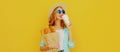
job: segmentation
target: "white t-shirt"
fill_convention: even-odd
[[[64,30],[62,29],[57,30],[55,31],[59,33],[59,50],[64,50],[64,46],[63,48],[64,44],[63,46],[64,40]]]

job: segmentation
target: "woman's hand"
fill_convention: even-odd
[[[64,14],[62,17],[63,20],[66,26],[70,31],[72,26],[72,25],[71,21],[68,16],[69,15]]]
[[[44,46],[40,47],[41,52],[42,51],[45,51],[51,49],[47,46]]]
[[[58,44],[53,44],[51,45],[40,47],[41,52],[42,51],[44,51],[52,49],[58,49],[59,48]]]
[[[69,41],[72,42],[73,42],[72,37],[72,24],[70,19],[69,21],[70,23],[69,24],[65,23],[66,27],[68,28],[69,36]],[[64,20],[64,22],[65,22],[65,21]]]

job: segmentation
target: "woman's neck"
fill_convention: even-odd
[[[56,20],[56,21],[55,25],[56,29],[62,29],[61,22],[61,20]]]

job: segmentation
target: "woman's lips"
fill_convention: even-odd
[[[60,17],[61,19],[63,15],[60,15]]]
[[[61,18],[62,18],[62,16],[58,16]]]
[[[63,16],[59,17],[62,18],[62,17]]]

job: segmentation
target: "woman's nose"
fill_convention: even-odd
[[[62,16],[63,16],[63,13],[59,14]]]
[[[64,14],[60,14],[61,18],[63,15]]]

